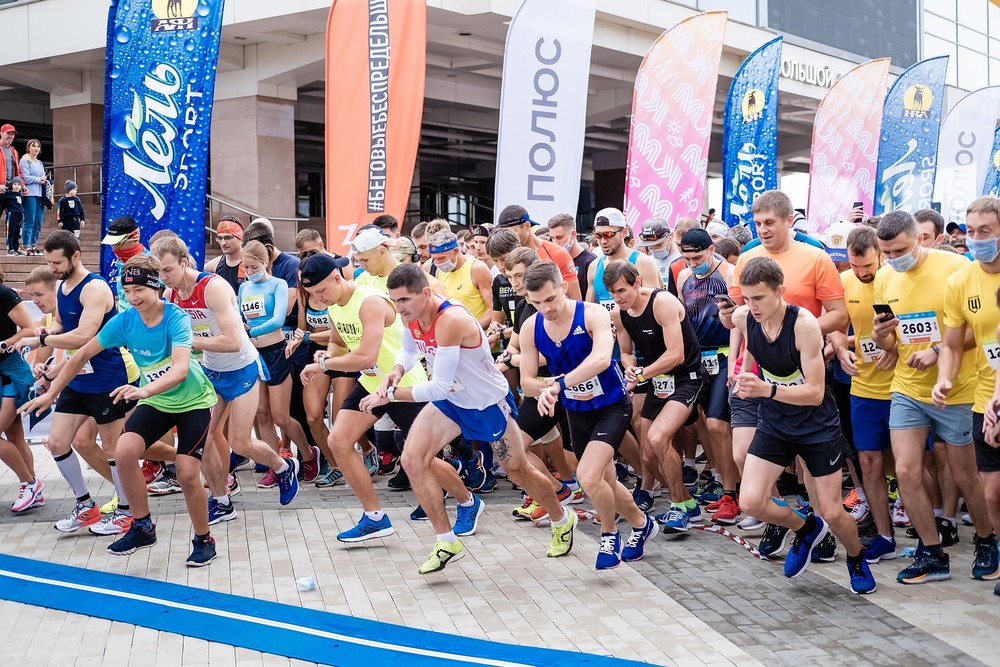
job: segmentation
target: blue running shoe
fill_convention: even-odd
[[[357,525],[351,529],[340,533],[337,537],[338,541],[346,543],[352,543],[391,536],[395,532],[388,517],[384,513],[381,519],[377,521],[373,520],[368,517],[367,513],[363,513],[361,518]]]
[[[279,503],[283,506],[290,504],[295,498],[299,490],[298,474],[300,467],[300,463],[297,458],[284,459],[288,464],[287,470],[283,473],[275,473],[279,488]]]
[[[701,507],[696,503],[695,503],[693,508],[687,510],[689,522],[701,522],[703,518]]]
[[[708,504],[718,501],[724,494],[724,489],[721,483],[713,479],[712,481],[705,485],[697,499],[699,503]]]
[[[253,472],[259,474],[266,474],[270,469],[270,467],[266,465],[260,463],[256,463],[253,468]]]
[[[922,545],[918,545],[918,549],[913,562],[911,566],[904,569],[897,574],[897,582],[904,584],[918,584],[936,581],[950,580],[950,561],[948,553],[943,553],[941,557],[936,557],[931,553],[923,549]]]
[[[652,510],[655,504],[655,501],[651,493],[640,488],[636,488],[633,492],[633,500],[642,512],[646,513]]]
[[[670,534],[686,533],[689,529],[690,519],[688,511],[682,506],[672,506],[668,512],[657,517],[657,520],[662,522],[664,532]]]
[[[232,502],[225,504],[221,504],[213,497],[209,497],[208,506],[209,504],[209,525],[215,525],[219,523],[234,520],[237,516],[237,512]]]
[[[856,559],[847,558],[847,565],[852,591],[857,594],[866,594],[873,593],[877,590],[877,585],[869,566],[868,562],[862,557]]]
[[[805,571],[811,560],[813,549],[825,538],[829,531],[828,525],[819,517],[815,516],[815,527],[805,539],[796,536],[790,548],[784,564],[784,573],[786,577],[791,578],[797,577]]]
[[[643,560],[644,552],[645,543],[659,532],[659,526],[652,518],[647,516],[645,524],[643,528],[638,530],[633,528],[629,539],[622,550],[621,555],[621,561],[628,562]]]
[[[981,538],[974,534],[974,561],[972,571],[972,578],[976,580],[984,580],[988,581],[1000,578],[1000,553],[998,553],[998,547],[996,535],[991,535],[987,538]]]
[[[464,481],[468,489],[474,492],[479,490],[487,483],[487,474],[483,464],[483,456],[482,452],[476,451],[473,460],[463,462],[464,472]]]
[[[872,564],[878,563],[881,560],[889,560],[897,558],[896,549],[896,544],[894,539],[888,540],[880,535],[877,535],[870,543],[863,553],[864,558],[867,563]]]
[[[478,527],[478,522],[479,518],[485,509],[485,503],[476,495],[472,494],[473,503],[470,507],[457,506],[457,517],[453,529],[456,536],[460,537],[473,535]]]
[[[601,533],[599,549],[596,562],[596,570],[615,569],[621,562],[621,536],[619,531],[614,533]]]
[[[480,494],[485,494],[495,492],[497,485],[497,478],[492,471],[486,471],[486,478],[484,484],[476,491]]]
[[[362,455],[363,460],[369,475],[373,477],[378,474],[380,465],[380,454],[376,448],[372,447],[370,451]]]
[[[240,455],[231,451],[229,465],[229,470],[230,474],[246,465],[250,461],[248,457]]]
[[[427,521],[428,517],[422,506],[418,505],[411,513],[409,518],[413,521]]]

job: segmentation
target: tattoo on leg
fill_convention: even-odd
[[[495,456],[502,462],[505,463],[509,460],[510,456],[509,445],[505,437],[503,437],[499,440],[491,443]]]

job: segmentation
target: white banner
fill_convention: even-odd
[[[941,127],[938,157],[938,167],[933,200],[941,203],[941,211],[946,223],[954,221],[964,224],[966,207],[981,194],[990,160],[994,133],[1000,111],[1000,86],[992,86],[974,91],[963,98],[950,110]]]
[[[495,196],[495,217],[506,205],[519,204],[525,207],[531,219],[544,225],[555,214],[565,213],[575,217],[578,205],[588,94],[589,75],[596,0],[523,0],[510,24],[506,40],[499,123]]]

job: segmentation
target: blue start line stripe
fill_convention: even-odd
[[[572,652],[496,643],[416,629],[278,603],[196,589],[187,586],[77,568],[0,554],[0,598],[27,604],[82,614],[322,664],[342,666],[373,665],[416,667],[467,667],[471,665],[494,667],[636,667],[645,663]]]

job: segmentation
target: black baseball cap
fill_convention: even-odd
[[[327,278],[336,270],[345,268],[351,264],[351,260],[345,257],[335,256],[322,253],[309,256],[300,263],[300,282],[303,287],[313,287]]]
[[[683,234],[681,241],[681,248],[682,252],[700,252],[714,245],[710,235],[705,229],[699,228],[695,228],[689,230]]]

